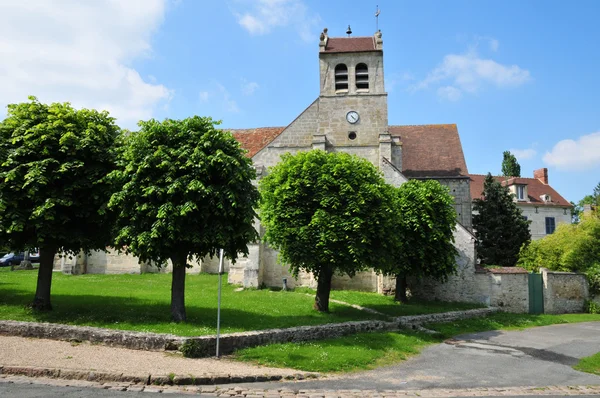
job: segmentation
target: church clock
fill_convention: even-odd
[[[355,111],[349,111],[346,116],[346,118],[349,123],[354,124],[358,122],[359,120],[359,114]]]

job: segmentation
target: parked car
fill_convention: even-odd
[[[18,253],[11,253],[13,252],[6,254],[0,259],[0,266],[4,266],[19,265],[24,259],[24,252]],[[29,261],[33,263],[39,263],[40,260],[39,253],[29,253]]]

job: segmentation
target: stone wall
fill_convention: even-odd
[[[587,278],[583,274],[563,272],[555,272],[542,268],[541,271],[543,280],[544,292],[544,312],[549,314],[576,313],[583,311],[585,302],[589,297],[589,288]]]
[[[54,260],[54,270],[69,274],[77,275],[86,273],[91,274],[132,274],[149,273],[172,272],[172,265],[170,260],[162,267],[158,267],[150,262],[144,263],[140,263],[138,258],[130,254],[118,253],[116,250],[108,248],[106,252],[102,251],[92,251],[88,256],[81,252],[78,256],[57,254]],[[201,261],[195,258],[187,262],[192,267],[187,269],[187,274],[197,274],[201,272],[214,273],[218,272],[218,258],[210,258],[208,257]],[[229,271],[229,261],[225,260],[224,265],[225,272]]]
[[[408,282],[412,295],[423,299],[432,300],[486,303],[486,299],[482,296],[477,287],[475,268],[476,261],[475,248],[475,238],[469,230],[459,224],[454,234],[455,242],[455,246],[458,252],[456,274],[449,277],[447,282],[441,283],[431,279],[426,278],[420,281],[413,280]]]
[[[484,298],[486,304],[497,307],[503,311],[517,313],[528,313],[529,309],[529,299],[528,276],[527,271],[517,268],[511,269],[501,269],[481,272],[476,275],[477,286],[480,296]]]
[[[324,339],[365,332],[398,330],[402,328],[412,328],[426,323],[447,322],[462,319],[485,316],[498,311],[494,308],[486,308],[472,310],[433,314],[409,316],[395,318],[391,321],[373,320],[288,328],[263,330],[228,334],[223,334],[220,339],[220,353],[229,354],[237,349],[275,343],[298,342]],[[186,342],[192,342],[195,346],[195,356],[211,356],[215,354],[216,336],[205,336],[188,338],[174,335],[136,332],[89,327],[84,327],[47,323],[24,322],[14,321],[0,321],[0,335],[6,335],[74,341],[86,341],[124,348],[143,350],[177,350]]]
[[[467,177],[463,177],[449,178],[445,177],[443,178],[431,178],[438,181],[442,185],[448,187],[450,193],[454,198],[455,201],[454,208],[456,212],[458,222],[468,229],[472,231],[472,200],[470,192],[470,179]]]

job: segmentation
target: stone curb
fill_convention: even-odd
[[[7,335],[81,342],[86,341],[117,347],[142,350],[177,350],[184,346],[189,347],[185,356],[196,357],[211,357],[215,351],[216,343],[216,336],[183,337],[167,334],[148,333],[125,331],[84,326],[75,326],[59,324],[12,321],[0,321],[0,335]],[[326,339],[367,332],[382,331],[395,331],[405,328],[417,329],[421,324],[444,322],[483,316],[498,312],[498,308],[482,308],[470,310],[398,317],[390,321],[371,320],[309,326],[304,326],[281,329],[273,329],[225,334],[220,336],[220,352],[225,355],[230,354],[238,349],[276,343],[299,342]]]
[[[44,377],[36,378],[30,378],[26,376],[0,375],[0,383],[33,384],[58,387],[73,386],[83,388],[96,388],[119,391],[190,394],[204,396],[231,398],[398,398],[407,396],[416,397],[468,397],[525,396],[557,396],[600,395],[600,385],[548,386],[496,387],[478,387],[458,389],[442,389],[438,388],[426,389],[383,390],[351,390],[343,389],[337,390],[321,389],[317,390],[281,388],[269,389],[258,389],[236,386],[222,388],[216,385],[209,386],[165,385],[160,386],[154,385],[125,383],[121,382],[101,382],[81,380],[70,380]]]
[[[35,378],[41,378],[75,380],[80,380],[99,383],[110,383],[114,382],[162,386],[169,385],[174,386],[197,385],[195,386],[240,383],[268,382],[285,380],[288,381],[295,381],[321,378],[320,374],[307,372],[284,376],[282,375],[255,375],[251,376],[245,375],[203,375],[197,376],[187,375],[183,376],[177,375],[129,375],[121,373],[89,371],[23,366],[4,366],[0,365],[0,375],[24,376]]]

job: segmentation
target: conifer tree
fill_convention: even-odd
[[[521,177],[521,169],[519,164],[515,156],[509,151],[504,151],[503,154],[502,171],[502,175],[508,177]]]
[[[517,262],[519,251],[523,245],[528,245],[531,239],[528,222],[523,216],[521,210],[517,207],[512,195],[507,187],[498,182],[488,172],[484,184],[483,199],[474,199],[474,207],[473,226],[475,231],[477,255],[483,264],[505,266],[514,266]]]

